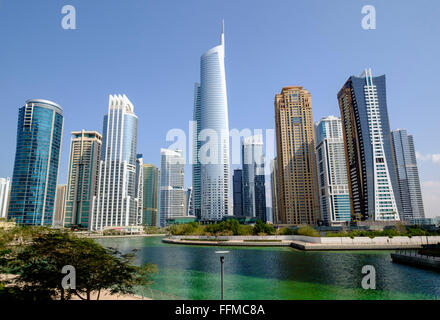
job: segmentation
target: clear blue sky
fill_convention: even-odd
[[[108,94],[125,93],[133,103],[140,121],[138,151],[144,154],[144,162],[159,164],[160,148],[170,145],[164,139],[170,128],[187,128],[192,115],[194,82],[199,80],[199,59],[202,53],[219,42],[221,19],[225,18],[226,62],[230,128],[274,128],[273,97],[283,86],[302,85],[311,92],[315,120],[331,114],[339,116],[336,94],[350,75],[359,75],[365,67],[371,67],[375,75],[386,74],[389,114],[392,128],[405,128],[415,136],[416,150],[420,153],[419,166],[428,216],[439,215],[440,199],[439,79],[440,69],[440,2],[436,1],[362,0],[327,1],[323,0],[281,0],[261,1],[239,0],[176,0],[172,1],[118,0],[46,0],[42,1],[0,0],[0,82],[1,104],[0,129],[0,176],[12,176],[14,158],[18,108],[29,98],[40,98],[52,100],[63,106],[65,119],[64,139],[59,182],[66,183],[70,135],[70,131],[84,129],[102,131],[102,118],[108,109]],[[366,31],[361,28],[362,6],[372,4],[377,10],[377,29]],[[68,4],[76,6],[77,30],[63,30],[61,8]],[[190,186],[191,176],[188,167],[185,181]]]

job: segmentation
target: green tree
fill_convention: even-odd
[[[157,272],[157,266],[150,264],[136,266],[132,264],[135,257],[134,252],[122,253],[114,249],[103,247],[90,239],[79,238],[69,232],[55,231],[50,231],[38,235],[30,244],[8,257],[8,265],[18,276],[15,280],[16,295],[26,291],[30,299],[36,300],[60,297],[62,300],[69,299],[74,295],[84,300],[90,300],[92,293],[97,293],[98,300],[102,290],[107,290],[112,294],[134,294],[136,286],[149,286],[152,282],[152,275]],[[63,289],[62,280],[66,275],[60,272],[65,265],[70,265],[75,268],[76,282],[76,289]]]
[[[275,229],[272,225],[265,223],[260,219],[257,219],[253,229],[253,234],[257,235],[260,234],[266,234],[270,235],[275,233]]]

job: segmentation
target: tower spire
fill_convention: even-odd
[[[224,45],[224,19],[222,19],[222,25],[221,40],[221,45],[225,46]]]

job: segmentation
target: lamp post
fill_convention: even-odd
[[[215,253],[220,255],[221,273],[221,300],[224,300],[224,256],[230,251],[215,251]]]

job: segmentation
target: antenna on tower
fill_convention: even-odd
[[[222,19],[222,25],[221,40],[221,45],[224,45],[224,19]]]

